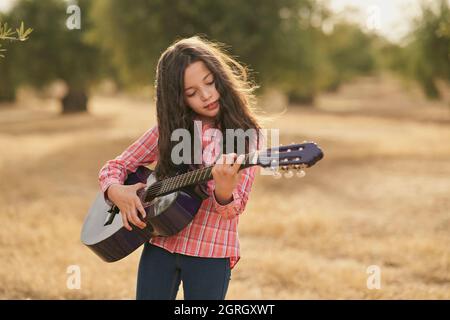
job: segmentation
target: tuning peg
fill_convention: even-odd
[[[267,168],[271,171],[271,175],[276,179],[277,179],[281,178],[281,174],[278,170],[278,168],[279,167],[271,166]]]
[[[280,172],[278,171],[274,171],[273,173],[273,177],[276,179],[280,179],[282,176]]]
[[[284,177],[287,178],[291,178],[295,175],[294,174],[292,170],[288,170],[288,171],[284,173]]]
[[[296,172],[296,176],[299,178],[303,178],[306,174],[307,173],[303,170],[300,170]]]

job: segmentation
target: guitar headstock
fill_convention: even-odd
[[[288,170],[290,168],[297,169],[301,169],[310,167],[323,158],[323,152],[315,142],[305,142],[300,144],[292,144],[284,146],[280,146],[267,149],[265,152],[261,152],[258,154],[257,165],[268,168],[274,168],[279,167],[284,170]]]

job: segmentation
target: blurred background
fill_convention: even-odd
[[[154,96],[155,69],[159,56],[174,40],[199,34],[225,45],[229,53],[248,67],[260,88],[256,91],[261,115],[271,117],[264,127],[280,129],[281,144],[314,140],[324,149],[325,158],[306,172],[305,178],[258,176],[239,226],[242,258],[233,271],[227,299],[450,299],[450,1],[444,0],[359,0],[263,0],[188,0],[95,0],[0,0],[0,214],[3,222],[0,232],[0,299],[133,299],[140,249],[119,263],[106,264],[80,243],[82,222],[99,188],[97,178],[100,168],[156,123]],[[73,275],[78,275],[79,285],[73,285]]]

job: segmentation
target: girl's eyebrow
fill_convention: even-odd
[[[213,73],[209,72],[207,75],[206,74],[202,80],[204,80],[211,74]],[[187,91],[187,90],[192,88],[193,87],[189,87],[184,90]]]

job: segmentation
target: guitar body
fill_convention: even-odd
[[[92,250],[106,262],[113,262],[121,259],[128,255],[154,236],[170,236],[176,234],[188,225],[194,218],[204,199],[208,197],[204,186],[198,185],[194,187],[187,187],[181,190],[155,198],[151,201],[142,203],[146,212],[146,218],[141,220],[146,222],[147,228],[141,229],[131,224],[132,231],[127,230],[123,225],[122,218],[118,208],[114,206],[113,208],[105,202],[103,193],[99,192],[86,217],[81,234],[81,241]],[[142,182],[150,186],[157,181],[153,171],[140,165],[135,173],[130,173],[124,184],[130,185]]]

